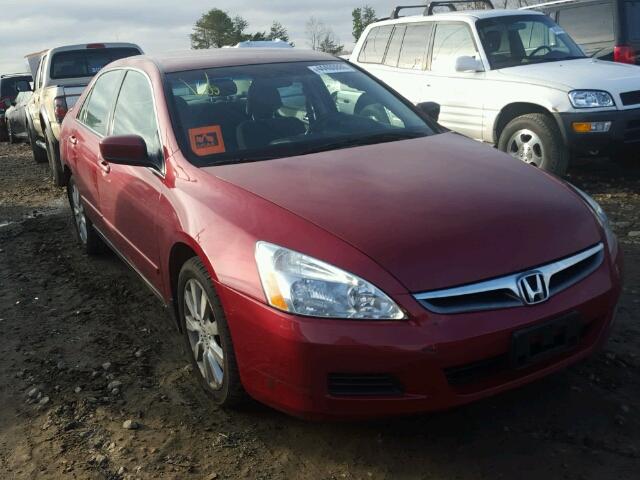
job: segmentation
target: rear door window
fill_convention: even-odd
[[[479,58],[469,27],[463,23],[437,23],[432,50],[431,70],[439,72],[454,72],[456,59],[462,56],[469,56]]]
[[[384,61],[385,65],[396,67],[398,62],[400,51],[405,33],[406,27],[403,25],[396,25],[396,27],[391,38]]]
[[[427,23],[423,24],[411,24],[407,26],[399,58],[398,67],[403,68],[421,70],[425,68],[426,62],[428,45],[432,30],[432,23]]]
[[[558,23],[578,44],[586,44],[604,42],[613,42],[614,38],[614,29],[613,8],[611,3],[603,3],[599,4],[592,4],[564,9],[558,12]]]
[[[107,72],[98,78],[93,87],[88,98],[83,105],[78,118],[80,122],[98,134],[102,136],[106,135],[111,111],[115,97],[120,86],[123,73],[121,69]]]
[[[113,61],[124,58],[141,54],[136,48],[96,48],[94,49],[89,49],[57,52],[53,55],[51,62],[50,77],[53,79],[59,79],[83,77],[92,77],[105,66]]]
[[[629,41],[640,42],[640,1],[629,1],[624,3],[626,21],[627,33],[627,37]]]
[[[362,50],[359,55],[358,61],[362,63],[382,63],[393,28],[393,26],[388,26],[376,27],[372,28],[368,35]]]

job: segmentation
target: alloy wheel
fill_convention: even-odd
[[[83,244],[86,244],[88,236],[87,231],[87,222],[84,210],[79,191],[74,182],[71,188],[71,201],[74,218],[78,231],[80,239]]]
[[[224,351],[218,329],[218,324],[214,316],[210,301],[203,287],[197,279],[191,279],[186,282],[184,289],[184,308],[185,324],[190,345],[196,362],[202,375],[209,387],[216,391],[222,388],[224,377]]]
[[[544,162],[544,147],[541,139],[536,133],[529,129],[522,129],[515,132],[509,139],[507,146],[507,152],[515,158],[538,167],[542,166]]]

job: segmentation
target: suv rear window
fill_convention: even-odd
[[[629,1],[625,3],[625,14],[627,25],[627,35],[629,41],[640,41],[640,2],[636,1]]]
[[[18,95],[19,91],[29,91],[30,87],[29,83],[31,80],[31,76],[22,76],[20,77],[5,77],[0,80],[0,97],[8,97],[14,99]]]
[[[135,48],[99,48],[95,49],[87,49],[57,52],[52,58],[50,76],[53,79],[59,79],[83,77],[92,77],[105,66],[115,60],[140,54],[139,50]]]
[[[579,44],[587,44],[599,42],[610,42],[614,40],[614,28],[612,3],[603,3],[601,4],[592,4],[564,9],[559,12],[558,17],[558,22],[563,29]]]

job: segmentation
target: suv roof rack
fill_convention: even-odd
[[[487,8],[485,9],[494,9],[494,6],[490,0],[436,0],[427,4],[417,5],[407,5],[395,7],[389,18],[392,19],[396,19],[400,17],[399,12],[405,9],[424,8],[423,15],[427,16],[432,15],[435,7],[444,6],[448,7],[450,11],[457,11],[456,4],[477,3],[483,3]]]

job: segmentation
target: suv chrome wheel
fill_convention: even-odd
[[[74,182],[71,186],[71,201],[74,218],[77,228],[80,239],[83,244],[87,244],[88,233],[87,226],[87,222],[79,191]]]
[[[184,312],[187,334],[194,358],[199,368],[201,375],[212,389],[218,390],[222,387],[224,378],[224,351],[220,337],[217,322],[214,316],[210,301],[202,285],[195,279],[191,279],[186,282],[184,289]]]
[[[544,149],[542,141],[536,133],[528,129],[521,129],[512,134],[508,141],[507,148],[507,152],[514,157],[527,163],[540,167],[544,164]]]

